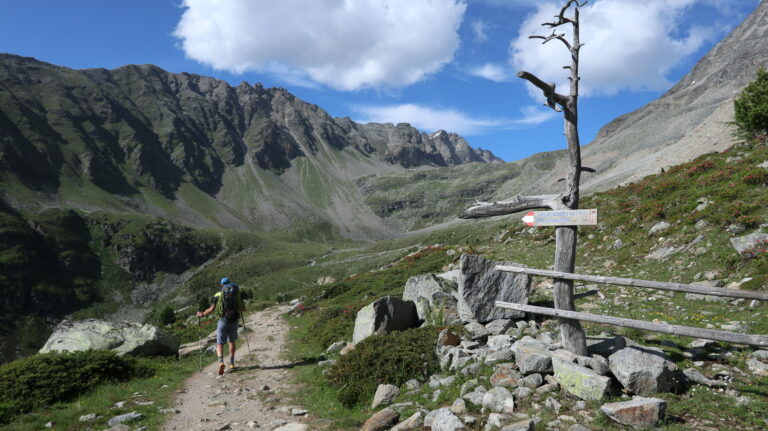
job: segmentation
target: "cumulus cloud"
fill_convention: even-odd
[[[464,0],[295,0],[183,0],[184,11],[174,33],[187,56],[217,69],[240,73],[247,71],[273,72],[290,71],[293,76],[302,75],[313,81],[341,90],[355,90],[371,87],[397,88],[414,83],[437,71],[452,58],[460,43],[458,32],[467,5]]]
[[[489,129],[503,127],[509,122],[501,120],[474,118],[462,112],[452,109],[431,108],[415,104],[401,104],[388,106],[363,106],[355,108],[362,117],[357,121],[365,122],[388,123],[408,123],[418,129],[430,132],[444,130],[468,136],[480,134]]]
[[[526,106],[520,109],[523,117],[512,121],[511,128],[521,128],[525,126],[534,126],[550,120],[554,118],[558,115],[555,111],[547,108],[546,109],[536,106]]]
[[[587,44],[582,48],[580,59],[580,95],[612,95],[623,90],[664,90],[672,84],[667,77],[670,70],[680,63],[683,58],[696,52],[709,38],[713,37],[712,31],[701,27],[692,27],[681,33],[679,30],[685,26],[683,13],[697,0],[646,0],[642,2],[631,0],[600,0],[581,8],[581,42]],[[510,63],[518,70],[525,70],[533,73],[545,81],[558,83],[559,92],[567,91],[567,72],[561,67],[570,63],[570,58],[563,44],[555,40],[543,45],[539,41],[528,39],[529,35],[546,35],[546,30],[540,23],[551,22],[561,5],[551,2],[538,4],[537,10],[525,19],[520,29],[520,36],[510,44]],[[562,30],[567,33],[570,41],[570,26],[562,26]]]
[[[487,64],[473,68],[469,72],[471,75],[497,82],[508,82],[510,79],[509,67],[506,65],[502,65],[491,63],[487,63]]]

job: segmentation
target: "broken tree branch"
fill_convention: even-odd
[[[459,215],[459,218],[466,219],[482,218],[503,215],[507,215],[526,210],[541,208],[548,208],[553,210],[560,209],[565,209],[558,195],[539,195],[537,196],[516,196],[505,201],[491,202],[478,202],[473,206],[467,209],[463,213]]]
[[[554,90],[556,89],[555,84],[550,84],[546,83],[531,73],[525,71],[517,72],[517,76],[530,82],[537,87],[542,90],[547,100],[547,106],[559,112],[561,110],[556,106],[559,105],[564,108],[567,107],[570,101],[569,97],[558,93]]]

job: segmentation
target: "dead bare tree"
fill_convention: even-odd
[[[566,180],[567,189],[565,193],[560,195],[528,196],[516,196],[506,201],[489,203],[479,202],[459,216],[463,218],[480,218],[508,214],[530,209],[547,208],[554,210],[578,209],[580,175],[582,170],[590,170],[581,166],[580,147],[578,132],[579,52],[583,45],[580,41],[579,28],[579,11],[587,2],[580,3],[576,0],[568,0],[553,21],[541,24],[552,29],[552,33],[547,36],[529,36],[533,39],[542,39],[544,44],[555,40],[564,44],[571,54],[571,64],[563,67],[570,71],[570,94],[566,95],[557,93],[555,84],[546,83],[531,73],[524,71],[519,72],[517,76],[528,81],[543,91],[548,107],[564,114],[564,132],[567,142],[570,165]],[[573,273],[575,266],[577,226],[557,226],[556,231],[556,250],[554,267],[555,271]],[[574,319],[561,318],[560,323],[562,344],[567,350],[580,355],[587,355],[585,333],[579,321]],[[555,308],[562,310],[574,310],[573,289],[573,280],[555,278],[554,295]],[[565,33],[557,33],[561,26],[572,25],[572,38],[570,42],[566,39]],[[569,17],[565,15],[573,6],[573,15]]]

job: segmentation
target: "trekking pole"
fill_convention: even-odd
[[[199,344],[199,352],[200,350],[199,357],[199,370],[202,371],[202,359],[204,348],[203,350],[203,345],[202,340],[203,336],[201,328],[201,319],[202,318],[198,317],[198,322]]]
[[[252,353],[251,350],[249,343],[247,331],[247,328],[245,322],[244,316],[241,312],[241,316],[243,324],[243,331],[245,335],[246,341],[248,348],[249,354]]]

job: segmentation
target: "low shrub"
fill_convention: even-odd
[[[103,382],[112,381],[124,381],[133,378],[151,375],[151,369],[142,365],[134,358],[121,357],[110,351],[85,351],[81,352],[50,353],[32,356],[5,364],[0,367],[0,423],[8,422],[17,414],[27,412],[35,408],[56,402],[68,400],[92,389]]]
[[[756,79],[746,86],[734,102],[735,112],[734,118],[738,131],[738,135],[743,138],[748,139],[752,137],[768,131],[768,72],[762,68],[758,70]]]
[[[427,327],[382,335],[374,335],[366,338],[357,344],[354,350],[339,358],[329,371],[327,380],[338,389],[338,401],[348,407],[370,400],[378,385],[384,383],[398,386],[413,378],[423,379],[437,371],[439,367],[434,350],[440,328]]]

